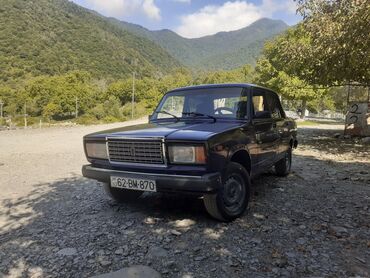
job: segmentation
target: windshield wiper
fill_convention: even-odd
[[[205,114],[196,112],[183,112],[182,114],[186,116],[202,116],[207,117],[211,119],[213,119],[214,122],[218,121],[217,120],[217,118],[210,115]]]
[[[180,119],[180,118],[173,114],[171,114],[171,113],[164,110],[160,110],[162,111],[155,111],[154,113],[160,114],[164,114],[169,115],[176,119],[178,122]]]

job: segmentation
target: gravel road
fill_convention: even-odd
[[[229,224],[219,223],[209,218],[200,200],[182,196],[146,194],[136,203],[119,205],[108,199],[97,182],[82,178],[80,173],[81,165],[86,163],[82,148],[82,136],[93,131],[122,125],[122,123],[102,126],[56,128],[40,130],[21,130],[0,132],[0,273],[10,277],[88,277],[135,265],[145,265],[157,270],[164,277],[328,277],[370,276],[370,146],[362,145],[358,139],[335,139],[334,134],[343,126],[329,125],[300,128],[300,145],[294,156],[293,173],[285,178],[277,178],[270,171],[253,181],[253,196],[248,210],[243,217]]]

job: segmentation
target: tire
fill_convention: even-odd
[[[130,202],[131,202],[139,198],[143,193],[144,192],[139,191],[122,189],[116,188],[112,188],[109,183],[105,183],[104,186],[104,188],[107,194],[108,195],[114,200],[119,203]]]
[[[206,210],[215,219],[225,222],[230,222],[241,216],[245,211],[248,205],[250,194],[250,179],[248,173],[243,166],[237,163],[231,162],[228,167],[224,176],[222,185],[216,194],[206,194],[203,199]]]
[[[292,159],[292,150],[290,147],[289,149],[285,154],[284,158],[278,161],[274,166],[276,175],[283,177],[287,176],[290,172],[291,171]]]

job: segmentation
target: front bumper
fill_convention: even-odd
[[[110,176],[121,176],[142,179],[151,179],[156,181],[158,192],[178,192],[201,193],[212,193],[217,191],[221,184],[221,177],[220,173],[213,173],[200,176],[173,175],[163,174],[156,174],[136,172],[131,172],[106,169],[94,167],[91,165],[84,165],[82,169],[82,173],[84,177],[94,179],[104,183],[110,183]]]

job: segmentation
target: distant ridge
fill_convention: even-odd
[[[147,38],[160,45],[175,58],[185,65],[192,68],[207,70],[224,69],[232,69],[248,63],[254,64],[265,42],[286,30],[289,26],[284,22],[280,20],[275,20],[263,18],[242,29],[228,32],[221,32],[214,35],[193,39],[183,38],[174,32],[169,30],[151,31],[139,25],[133,24],[112,19],[112,22],[119,24],[129,31],[137,35]]]

